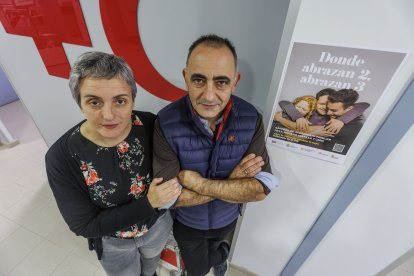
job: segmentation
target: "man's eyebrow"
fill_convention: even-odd
[[[226,76],[217,76],[212,78],[214,79],[212,80],[217,81],[226,81],[230,82],[230,78]]]
[[[87,98],[101,98],[95,95],[87,94],[82,97]]]
[[[127,96],[129,95],[127,93],[124,93],[116,95],[112,98],[128,97]]]
[[[191,79],[202,78],[200,79],[205,79],[207,78],[203,75],[198,73],[195,73],[191,75]]]

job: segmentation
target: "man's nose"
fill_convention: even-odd
[[[212,81],[207,81],[207,83],[205,87],[204,94],[204,98],[209,100],[214,99],[215,95],[215,91],[214,82]]]

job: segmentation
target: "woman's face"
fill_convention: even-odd
[[[320,115],[326,115],[327,111],[327,109],[328,95],[324,95],[322,96],[321,96],[317,99],[316,110]]]
[[[117,78],[108,79],[86,78],[80,83],[80,94],[81,110],[84,114],[87,120],[84,125],[85,134],[90,139],[97,144],[111,146],[119,142],[127,136],[131,127],[131,116],[134,103],[132,95],[131,89],[124,80]]]
[[[301,114],[302,115],[304,116],[308,114],[310,110],[310,108],[308,102],[307,102],[303,100],[299,101],[295,106],[295,107]]]

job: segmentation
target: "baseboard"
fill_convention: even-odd
[[[258,276],[258,274],[252,272],[243,267],[241,267],[231,263],[229,263],[229,270],[227,274],[231,276]]]
[[[12,142],[8,143],[7,144],[0,141],[0,150],[3,149],[10,148],[15,146],[20,142],[17,140],[13,140]]]

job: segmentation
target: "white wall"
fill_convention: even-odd
[[[165,79],[184,89],[182,74],[189,45],[202,34],[215,33],[229,37],[234,43],[240,56],[239,67],[242,78],[236,94],[251,102],[260,109],[264,109],[288,4],[288,0],[281,1],[263,0],[258,1],[238,0],[189,1],[181,0],[168,1],[160,0],[140,0],[138,21],[144,46],[152,63]],[[0,61],[17,93],[27,107],[46,142],[50,145],[54,141],[66,130],[80,120],[82,116],[70,95],[66,79],[49,76],[46,71],[32,38],[7,34],[0,25]],[[71,65],[78,55],[85,51],[96,50],[113,53],[105,36],[100,16],[98,0],[80,0],[93,48],[64,44]],[[152,95],[138,86],[136,109],[156,112],[169,103]]]
[[[300,269],[296,275],[331,275],[344,276],[351,275],[355,276],[374,275],[399,258],[414,247],[414,188],[411,174],[412,170],[412,157],[414,153],[414,127],[413,125],[392,152],[368,182],[342,216]]]
[[[414,55],[410,53],[396,76],[392,81],[365,124],[351,150],[344,165],[337,165],[292,153],[278,148],[268,147],[272,160],[272,166],[282,174],[281,186],[263,202],[248,205],[241,227],[232,262],[260,275],[278,275],[282,270],[340,184],[375,131],[381,124],[385,117],[408,83],[414,71]],[[291,38],[286,34],[279,49],[284,50],[293,41],[366,48],[410,51],[414,50],[414,19],[412,15],[414,8],[414,2],[407,0],[386,1],[330,0],[302,0],[296,23],[290,22],[293,33]],[[352,222],[359,227],[353,227],[353,232],[341,225],[336,224],[300,271],[300,275],[373,275],[370,273],[360,274],[356,272],[376,272],[394,259],[390,255],[382,258],[377,256],[387,253],[386,247],[393,241],[380,239],[379,236],[374,236],[363,227],[365,221],[356,216],[359,212],[375,213],[375,207],[371,206],[370,197],[378,199],[378,194],[373,194],[360,201],[354,212],[348,214],[347,222]],[[283,64],[280,60],[286,60],[286,52],[279,53],[268,101],[273,103],[275,99]],[[396,241],[396,250],[391,253],[394,257],[405,253],[411,241],[407,238],[403,247],[403,240]],[[399,212],[398,207],[390,212],[411,230],[413,223],[406,219],[407,212]],[[409,194],[402,198],[397,197],[387,198],[387,204],[408,204]],[[386,228],[391,223],[380,216],[374,216],[375,226]],[[390,174],[395,171],[393,162],[388,160],[381,168]],[[378,185],[384,184],[385,193],[393,194],[397,191],[387,180],[388,185],[382,183],[372,182]],[[394,164],[410,162],[409,155],[400,154]],[[357,257],[362,249],[365,256],[371,254],[373,258],[365,262]],[[412,144],[403,147],[403,151],[412,151]],[[272,111],[269,103],[266,109],[267,117]],[[342,274],[338,273],[345,265],[348,270]],[[410,181],[407,174],[402,180]],[[346,247],[342,250],[333,250],[339,247]],[[414,188],[404,187],[412,192]],[[360,247],[368,238],[369,242]],[[356,239],[351,243],[349,239]]]

